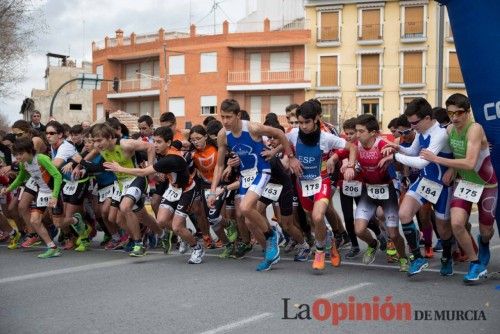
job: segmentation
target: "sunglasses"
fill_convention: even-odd
[[[408,130],[402,130],[404,131],[398,130],[396,131],[401,135],[408,135],[413,131],[410,129],[406,129]]]
[[[51,131],[45,133],[48,135],[55,135],[59,133],[55,132],[49,132]]]
[[[464,113],[468,112],[462,109],[458,109],[460,110],[453,111],[449,111],[447,112],[449,117],[451,118],[455,116],[461,117]]]
[[[421,122],[422,120],[423,119],[419,119],[419,120],[411,122],[408,122],[413,126],[414,126]]]

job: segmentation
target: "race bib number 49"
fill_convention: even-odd
[[[322,180],[321,176],[311,180],[301,180],[301,184],[302,194],[303,197],[308,197],[313,196],[318,193],[319,193],[321,189]]]
[[[418,184],[417,193],[428,201],[434,204],[436,204],[442,191],[443,187],[443,185],[425,178],[422,178]]]
[[[343,181],[342,190],[343,194],[347,196],[354,197],[358,197],[361,195],[362,189],[362,183],[358,181]]]
[[[387,185],[367,185],[367,192],[368,196],[372,198],[372,199],[385,200],[389,199],[389,186]]]
[[[460,180],[454,192],[453,196],[473,203],[478,203],[484,189],[484,186],[467,181],[463,180]]]

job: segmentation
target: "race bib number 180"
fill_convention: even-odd
[[[386,200],[389,199],[389,189],[388,185],[367,185],[367,192],[368,196],[374,199],[382,200]]]

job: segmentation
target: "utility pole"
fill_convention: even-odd
[[[435,107],[442,107],[443,95],[443,63],[444,53],[443,55],[444,49],[444,6],[437,5],[438,9],[438,22],[437,33],[438,37],[437,42],[437,86],[436,98]]]

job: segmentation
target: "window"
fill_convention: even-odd
[[[95,72],[98,76],[99,78],[103,78],[104,68],[103,70],[103,65],[97,65],[96,68],[96,72]]]
[[[361,71],[360,76],[358,76],[360,86],[380,85],[380,54],[361,54],[360,59]]]
[[[319,102],[321,102],[322,110],[322,119],[329,123],[333,124],[335,126],[339,125],[338,124],[338,100],[336,99],[323,99]]]
[[[201,115],[211,115],[216,114],[217,108],[217,96],[201,96],[200,104],[201,108]]]
[[[174,56],[169,56],[169,74],[172,75],[180,75],[185,74],[185,62],[184,55],[178,55]]]
[[[379,99],[374,98],[376,99],[361,99],[361,110],[362,114],[366,114],[369,113],[373,114],[376,118],[377,120],[381,119],[379,117]]]
[[[125,65],[125,80],[133,80],[138,78],[138,74],[140,71],[140,64],[138,63],[130,63]]]
[[[124,108],[127,113],[134,115],[138,117],[140,114],[140,106],[139,102],[135,101],[125,102]]]
[[[80,110],[81,112],[82,108],[82,104],[70,104],[69,107],[70,110]]]
[[[449,60],[448,79],[448,83],[455,84],[463,84],[464,82],[461,71],[458,59],[457,54],[455,51],[451,51],[450,53],[449,51]]]
[[[423,66],[423,52],[419,51],[413,52],[403,52],[403,67],[402,84],[419,84],[424,83],[423,73],[424,75]]]
[[[415,92],[416,93],[406,94],[400,96],[401,100],[401,104],[400,106],[401,108],[400,113],[403,114],[407,107],[409,103],[415,99],[416,98],[423,97],[421,98],[426,98],[426,97],[425,93],[421,93]]]
[[[174,97],[169,99],[169,111],[173,113],[174,113],[175,116],[185,116],[185,102],[183,97]]]
[[[358,29],[358,40],[378,40],[382,39],[380,18],[381,14],[381,9],[361,9],[361,20]]]
[[[96,103],[96,120],[100,120],[104,118],[104,110],[103,105],[102,103],[98,103],[97,105]]]
[[[403,31],[402,36],[405,38],[416,38],[425,36],[424,25],[424,6],[414,6],[410,7],[404,7],[404,18]]]
[[[288,52],[275,52],[270,54],[270,72],[286,72],[290,71],[290,53]]]
[[[326,42],[329,41],[339,41],[339,11],[333,11],[331,12],[320,12],[320,26],[318,30],[318,41],[322,41]]]
[[[285,96],[271,96],[270,99],[270,112],[272,112],[278,115],[285,115],[285,108],[289,105],[291,104],[291,96],[287,95],[283,95]]]
[[[331,87],[338,86],[338,73],[337,60],[337,56],[320,56],[320,63],[319,82],[318,86],[327,87]]]
[[[201,53],[200,58],[200,72],[217,72],[217,53],[215,52],[211,52],[209,53]]]
[[[126,112],[134,115],[138,117],[144,115],[148,115],[152,117],[156,117],[156,115],[159,115],[159,102],[157,99],[156,101],[150,100],[146,100],[144,101],[130,101],[125,103],[124,107]]]

